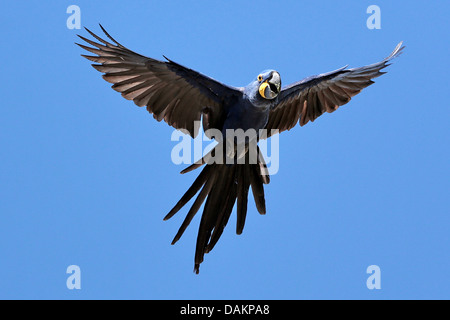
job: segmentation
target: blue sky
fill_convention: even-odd
[[[448,63],[449,3],[413,1],[407,2],[378,1],[329,1],[197,1],[189,5],[181,1],[120,2],[116,1],[14,1],[1,9],[2,109],[0,120],[0,299],[446,299],[450,298],[448,270],[450,266],[449,146]],[[99,22],[119,41],[134,51],[156,58],[165,56],[230,85],[245,86],[263,69],[277,69],[285,84],[344,66],[358,67],[384,59],[402,39],[407,48],[382,77],[338,111],[280,135],[280,169],[266,188],[267,215],[258,215],[251,196],[244,233],[235,235],[235,213],[215,249],[206,256],[199,275],[193,274],[193,260],[200,213],[176,245],[169,245],[188,209],[168,221],[162,220],[199,173],[178,174],[185,166],[172,164],[169,154],[176,143],[170,140],[173,128],[155,121],[145,110],[120,97],[81,56],[76,34],[88,35],[85,31],[66,28],[67,6],[74,4],[81,8],[81,24],[99,33]],[[366,7],[374,4],[381,8],[381,30],[368,30]],[[81,270],[81,290],[69,290],[66,286],[68,265],[78,265]],[[366,267],[377,264],[381,271],[381,290],[368,290]]]

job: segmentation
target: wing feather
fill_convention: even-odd
[[[363,89],[374,83],[373,79],[378,77],[387,72],[380,71],[390,65],[390,61],[401,54],[404,48],[401,41],[390,55],[380,62],[359,68],[347,69],[347,66],[324,74],[309,77],[283,88],[279,96],[277,105],[271,110],[266,128],[268,132],[274,129],[278,129],[280,133],[285,130],[289,130],[296,125],[297,122],[302,126],[310,121],[312,122],[321,115],[326,112],[331,113],[350,101],[352,97],[359,93]]]
[[[86,29],[98,42],[91,40],[79,35],[81,39],[91,46],[77,43],[80,47],[97,56],[81,55],[96,64],[91,65],[103,75],[104,80],[113,84],[112,87],[115,91],[120,92],[125,99],[131,100],[140,107],[146,106],[148,111],[152,114],[157,121],[163,120],[177,129],[186,129],[193,138],[198,134],[198,129],[195,133],[194,121],[200,121],[202,112],[206,108],[212,109],[209,127],[221,129],[223,122],[223,102],[232,95],[243,95],[241,90],[221,83],[198,72],[187,68],[166,58],[167,61],[162,61],[143,56],[128,49],[112,38],[100,24],[100,27],[111,42],[101,38],[90,30]]]

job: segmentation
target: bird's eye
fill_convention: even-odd
[[[258,81],[262,81],[263,80],[263,76],[262,75],[258,75],[258,79],[257,77]]]

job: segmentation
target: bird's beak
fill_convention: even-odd
[[[259,92],[262,97],[266,99],[273,99],[279,94],[281,86],[281,83],[279,74],[275,72],[276,73],[273,73],[271,77],[262,83],[261,84],[259,88]]]
[[[268,83],[268,81],[266,81],[262,83],[259,88],[259,92],[262,97],[266,99],[269,99],[270,95],[270,87]]]

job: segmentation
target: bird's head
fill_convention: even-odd
[[[259,94],[262,98],[270,100],[276,98],[280,92],[281,88],[281,79],[280,75],[277,71],[273,70],[264,71],[258,75],[256,80],[257,82],[258,90]]]

